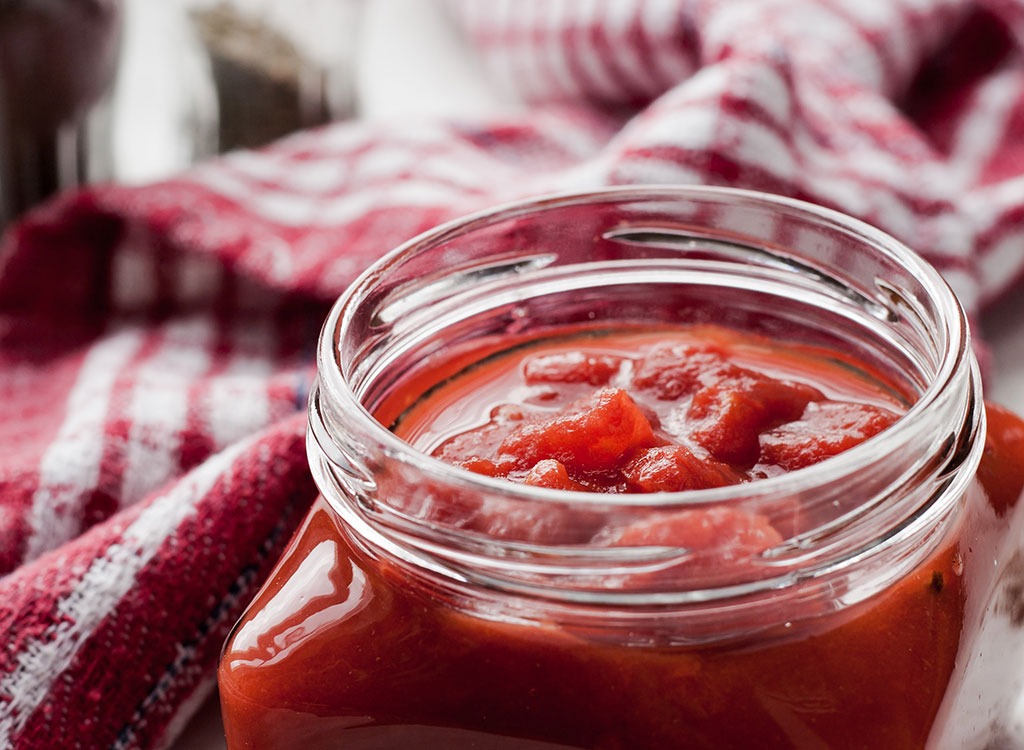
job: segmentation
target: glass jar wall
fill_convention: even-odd
[[[1022,655],[1016,603],[1023,456],[1009,437],[1024,425],[1000,408],[984,408],[966,323],[953,294],[932,269],[896,241],[846,216],[789,200],[746,192],[704,188],[632,188],[536,199],[445,225],[408,243],[365,274],[334,307],[324,327],[310,408],[309,461],[323,495],[226,645],[219,678],[229,748],[545,748],[983,748],[1007,735],[1018,685],[1006,665]],[[470,402],[492,363],[522,351],[631,332],[708,330],[757,339],[766,369],[800,360],[821,393],[850,378],[902,405],[899,420],[836,455],[796,470],[747,475],[739,484],[685,491],[597,493],[518,484],[441,461],[388,430],[414,411],[429,412],[445,388]],[[660,533],[680,518],[714,530],[698,544]],[[720,518],[756,520],[765,533],[721,533]],[[640,527],[660,529],[647,537],[619,533]]]

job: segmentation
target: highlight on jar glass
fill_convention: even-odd
[[[1024,423],[983,400],[965,317],[951,290],[925,261],[883,233],[835,212],[779,197],[726,189],[650,187],[548,197],[506,206],[439,227],[407,243],[364,274],[330,311],[318,348],[319,377],[310,399],[309,458],[321,495],[278,565],[226,643],[218,677],[229,749],[552,748],[967,749],[993,747],[1011,736],[1024,655],[1020,496],[1024,478]]]

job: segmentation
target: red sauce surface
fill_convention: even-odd
[[[858,362],[809,346],[782,345],[765,338],[710,325],[674,329],[601,332],[536,341],[472,364],[431,389],[428,398],[417,400],[394,420],[392,429],[407,441],[445,461],[478,473],[545,488],[602,493],[649,493],[704,489],[745,483],[809,466],[858,444],[892,424],[905,409],[906,399]],[[734,561],[774,546],[784,538],[765,517],[724,506],[716,509],[653,515],[624,528],[590,524],[576,515],[554,521],[535,513],[532,523],[510,524],[507,512],[475,508],[462,527],[501,537],[520,537],[523,541],[613,545],[672,544],[711,554],[711,565],[725,556]],[[576,537],[559,527],[580,526]]]
[[[830,352],[795,345],[781,347],[767,339],[710,325],[683,329],[606,333],[537,342],[474,365],[434,389],[429,398],[417,402],[396,421],[395,432],[426,452],[475,472],[546,487],[597,492],[645,492],[691,490],[740,483],[808,466],[847,449],[889,426],[906,407],[905,399],[857,363]]]
[[[457,749],[627,748],[850,749],[922,750],[954,674],[969,613],[967,591],[994,576],[989,555],[974,564],[974,549],[995,550],[1006,529],[995,523],[1016,503],[1024,478],[1024,426],[1015,416],[990,407],[995,426],[957,538],[949,539],[926,563],[878,596],[824,615],[801,617],[743,640],[688,646],[628,645],[541,619],[472,614],[386,560],[372,558],[356,546],[321,499],[226,646],[219,674],[223,711],[230,750],[442,748]],[[539,486],[598,492],[653,492],[749,482],[821,461],[883,430],[904,408],[902,395],[869,369],[841,355],[709,328],[675,332],[630,332],[594,338],[537,342],[500,356],[455,357],[429,373],[410,376],[407,387],[380,406],[377,416],[413,445],[474,471]],[[592,544],[662,544],[742,551],[713,560],[719,567],[775,544],[788,532],[761,516],[723,506],[658,515],[613,528],[596,522],[579,541]],[[527,519],[513,520],[476,508],[472,529],[544,541],[549,531]]]

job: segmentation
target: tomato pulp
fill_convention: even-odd
[[[1024,478],[1024,424],[1001,409],[990,408],[993,429],[962,519],[924,562],[876,595],[755,627],[744,637],[686,643],[683,637],[617,638],[541,616],[479,609],[420,581],[407,567],[360,544],[323,499],[318,502],[226,646],[219,679],[229,748],[488,748],[516,750],[535,748],[873,748],[924,749],[957,680],[958,660],[974,620],[966,609],[989,573],[974,562],[975,550],[994,548],[1006,529],[997,522],[1016,503]],[[888,428],[909,407],[910,397],[879,373],[848,355],[710,326],[675,329],[576,332],[446,360],[414,376],[376,408],[376,417],[419,450],[478,474],[545,489],[616,495],[708,489],[763,481],[825,461]],[[485,537],[590,548],[665,545],[690,550],[684,562],[655,571],[611,577],[602,584],[617,590],[654,590],[690,576],[701,583],[740,573],[763,553],[811,524],[798,506],[784,524],[770,515],[725,505],[667,511],[622,521],[589,513],[512,517],[485,504],[445,506],[415,509],[421,519]]]

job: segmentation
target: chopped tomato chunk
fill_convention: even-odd
[[[652,448],[641,452],[626,465],[623,471],[630,490],[636,492],[669,492],[717,487],[739,483],[743,478],[728,465],[711,458],[700,458],[683,445],[666,445]]]
[[[726,506],[688,510],[671,513],[651,515],[624,528],[609,539],[611,546],[671,546],[683,548],[693,552],[713,552],[716,561],[735,561],[749,558],[781,542],[782,538],[766,517]]]
[[[801,419],[784,424],[766,432],[761,439],[761,450],[764,460],[788,470],[793,470],[814,464],[848,449],[860,443],[891,425],[897,418],[894,413],[871,404],[842,402],[823,402],[809,405]]]
[[[523,368],[524,379],[527,384],[546,383],[586,383],[596,386],[607,385],[611,379],[619,370],[624,358],[614,356],[589,354],[579,351],[567,352],[533,357],[525,361]]]
[[[601,471],[621,464],[634,450],[654,446],[658,442],[649,421],[643,412],[623,389],[602,389],[574,403],[564,413],[544,421],[523,424],[508,435],[500,446],[500,453],[514,459],[519,467],[528,468],[545,459],[556,459],[571,472]]]
[[[578,491],[586,491],[587,488],[570,477],[564,465],[554,459],[545,459],[540,461],[531,468],[523,482],[528,485],[556,489]]]
[[[719,460],[738,466],[749,467],[756,463],[760,454],[760,433],[768,427],[800,418],[809,403],[823,397],[817,389],[806,385],[777,380],[753,372],[737,370],[721,382],[707,386],[695,393],[687,416],[697,424],[691,437]]]
[[[540,487],[616,494],[698,490],[754,481],[812,464],[852,447],[889,426],[905,406],[887,382],[847,363],[843,354],[808,345],[789,344],[708,324],[669,330],[612,332],[588,335],[576,341],[560,336],[518,347],[474,365],[464,374],[436,386],[444,408],[434,412],[435,395],[429,395],[404,422],[427,426],[432,455],[476,473]]]
[[[683,344],[666,342],[655,346],[637,363],[632,380],[632,386],[637,389],[653,391],[660,400],[676,400],[696,389],[704,380],[715,379],[717,373],[730,368],[722,348],[713,345]]]

